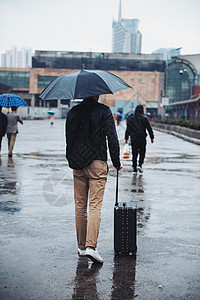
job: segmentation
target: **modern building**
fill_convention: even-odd
[[[123,109],[124,114],[128,112],[138,104],[143,104],[145,108],[146,112],[151,112],[156,116],[159,104],[164,94],[165,72],[166,65],[159,54],[154,55],[148,54],[143,54],[139,55],[122,53],[116,54],[112,53],[78,52],[54,51],[36,51],[33,61],[33,68],[22,69],[6,68],[0,68],[0,83],[13,87],[12,92],[16,93],[23,97],[27,103],[27,107],[19,109],[27,116],[27,112],[32,117],[46,116],[46,111],[51,107],[58,111],[56,116],[60,117],[64,115],[69,101],[64,99],[49,101],[43,101],[38,97],[47,84],[61,74],[66,74],[82,68],[89,69],[99,69],[109,71],[125,80],[133,88],[118,92],[113,95],[101,95],[101,102],[111,107],[112,111],[115,112],[119,109]]]
[[[185,55],[173,57],[171,61],[168,62],[166,70],[166,88],[165,86],[166,94],[166,98],[168,102],[165,107],[167,115],[171,118],[181,119],[185,119],[200,120],[200,54],[193,55]]]
[[[118,21],[113,20],[112,27],[112,52],[117,53],[127,53],[140,54],[141,52],[142,35],[138,29],[139,21],[138,19],[122,19],[121,16],[121,0],[120,0]]]
[[[1,54],[1,67],[21,68],[28,68],[32,67],[32,50],[33,49],[29,48],[28,49],[24,47],[19,50],[14,46],[9,50],[6,50],[5,53]]]
[[[118,92],[113,95],[101,95],[101,102],[111,107],[111,111],[123,110],[124,114],[134,109],[137,104],[141,104],[145,106],[145,111],[150,113],[154,117],[158,116],[163,117],[166,113],[171,118],[193,119],[200,120],[200,84],[199,80],[200,68],[200,54],[194,55],[186,55],[174,57],[166,63],[161,54],[143,54],[107,53],[85,52],[49,51],[36,51],[33,61],[33,68],[0,68],[0,77],[1,93],[6,92],[8,90],[21,96],[26,100],[27,106],[19,109],[21,114],[25,117],[35,118],[48,117],[47,112],[49,108],[53,108],[56,112],[56,117],[63,117],[71,102],[65,99],[49,101],[43,101],[38,97],[47,84],[61,74],[66,74],[82,68],[89,69],[100,69],[109,71],[120,77],[128,83],[133,88]]]

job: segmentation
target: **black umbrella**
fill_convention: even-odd
[[[58,76],[58,77],[48,84],[39,97],[43,100],[47,100],[66,99],[70,100],[75,99],[82,99],[86,97],[91,96],[106,94],[112,94],[116,92],[124,89],[131,88],[127,83],[117,76],[109,72],[104,71],[100,70],[92,70],[94,71],[86,70],[80,70],[75,72]]]

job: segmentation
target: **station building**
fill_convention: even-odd
[[[200,54],[196,54],[194,55],[185,55],[173,57],[171,61],[170,60],[166,66],[166,98],[168,98],[168,103],[165,108],[165,111],[169,118],[175,119],[179,119],[196,120],[200,121]]]
[[[94,52],[52,51],[36,51],[32,59],[32,68],[0,68],[0,81],[1,93],[6,92],[6,89],[23,97],[26,101],[26,106],[19,109],[23,117],[32,118],[48,118],[48,109],[54,109],[57,118],[64,118],[67,112],[73,103],[73,101],[63,99],[48,101],[42,101],[39,96],[48,83],[60,75],[70,73],[82,69],[99,69],[108,71],[120,77],[130,85],[133,89],[128,89],[118,92],[113,95],[104,95],[100,96],[101,102],[111,107],[113,113],[121,109],[124,114],[134,110],[137,104],[144,104],[145,112],[151,114],[152,118],[162,118],[166,115],[171,118],[177,118],[199,120],[200,118],[199,100],[200,86],[199,80],[200,68],[200,55],[177,56],[166,62],[161,54],[102,53]]]
[[[138,103],[144,105],[146,112],[150,112],[156,116],[158,112],[159,103],[161,103],[165,87],[165,73],[166,65],[160,54],[141,54],[141,55],[121,53],[105,53],[83,52],[53,51],[36,51],[32,61],[32,68],[28,69],[6,68],[0,68],[0,83],[7,85],[12,87],[12,92],[22,96],[26,101],[27,107],[19,109],[24,113],[36,118],[39,117],[45,117],[46,111],[50,108],[56,109],[57,117],[63,117],[66,111],[70,106],[70,101],[64,99],[48,101],[43,101],[38,97],[47,84],[61,74],[66,74],[81,69],[99,69],[109,71],[125,80],[133,88],[118,92],[113,95],[104,95],[100,96],[101,102],[111,107],[112,111],[115,112],[119,109],[123,110],[124,114],[134,109]]]

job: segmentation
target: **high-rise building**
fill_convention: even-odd
[[[6,50],[5,53],[1,54],[1,67],[21,68],[28,68],[32,67],[32,49],[28,48],[28,49],[23,47],[22,49],[18,51],[16,47],[14,46],[10,49],[12,50]]]
[[[121,16],[121,0],[120,0],[119,7],[119,12],[118,21],[113,20],[112,29],[112,52],[119,53],[128,53],[141,54],[141,48],[142,36],[139,30],[138,29],[139,20],[137,19],[122,19]]]

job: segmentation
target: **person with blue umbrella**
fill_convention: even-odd
[[[25,106],[26,102],[24,99],[17,95],[8,93],[6,94],[4,94],[0,95],[0,105],[4,108],[10,109],[13,105],[14,106],[18,107]]]
[[[7,131],[8,145],[8,150],[9,148],[8,156],[11,157],[12,157],[12,152],[15,144],[16,138],[18,131],[17,123],[20,122],[22,125],[23,123],[23,122],[21,118],[17,113],[17,108],[23,106],[25,106],[26,102],[24,99],[17,95],[9,93],[6,94],[4,94],[0,95],[0,105],[4,108],[8,109],[8,111],[9,111],[11,107],[11,113],[8,113],[7,117],[8,121],[7,128],[6,133]]]
[[[7,117],[8,121],[7,128],[8,148],[8,157],[12,157],[12,154],[16,139],[18,132],[18,127],[17,123],[19,122],[19,123],[23,124],[23,122],[21,118],[17,112],[17,106],[12,106],[11,109],[12,112],[10,113],[8,113]]]
[[[6,134],[7,122],[7,116],[3,113],[2,112],[2,107],[0,104],[0,153],[1,151],[1,147],[2,139],[5,135]]]

